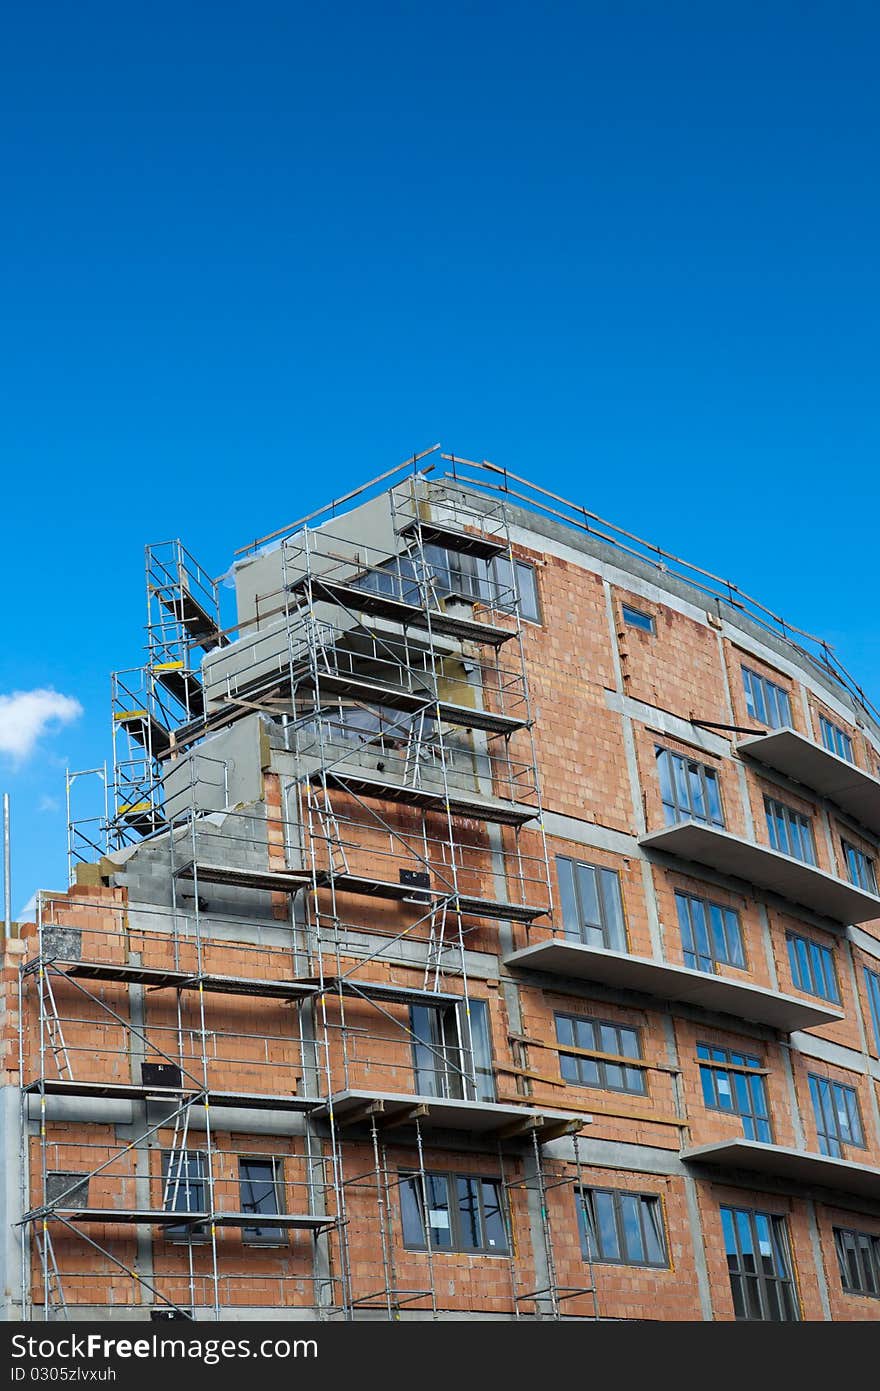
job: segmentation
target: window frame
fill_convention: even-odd
[[[736,1321],[798,1322],[803,1320],[788,1222],[785,1216],[721,1203],[722,1237]],[[770,1234],[771,1256],[780,1257],[785,1273],[769,1275],[754,1259],[755,1253],[760,1253],[759,1220],[766,1223]],[[739,1282],[741,1308],[748,1311],[747,1280],[755,1282],[760,1314],[756,1316],[748,1312],[738,1313],[737,1296],[734,1279]],[[741,1241],[738,1217],[745,1217],[748,1226],[754,1269],[749,1271]],[[788,1316],[777,1320],[771,1316],[767,1287],[773,1287],[780,1308],[788,1307]],[[725,1215],[729,1216],[735,1249],[732,1253],[729,1248]],[[731,1255],[737,1257],[738,1269],[731,1268]]]
[[[810,867],[818,868],[816,841],[812,815],[805,814],[781,800],[765,792],[763,800],[769,841],[772,849]],[[792,851],[791,847],[795,839],[793,827],[797,830],[799,838],[805,829],[808,834],[811,858],[807,858]],[[775,842],[778,840],[778,823],[781,819],[785,830],[786,844],[784,848]]]
[[[843,760],[855,766],[854,749],[852,737],[846,730],[820,711],[819,716],[821,741],[825,749]]]
[[[866,1149],[866,1140],[859,1095],[855,1087],[828,1076],[808,1072],[808,1082],[816,1127],[820,1153],[833,1158],[842,1158],[844,1148]],[[844,1093],[843,1098],[848,1127],[852,1131],[854,1115],[858,1128],[858,1139],[848,1138],[842,1131],[837,1093]],[[828,1089],[830,1096],[828,1107],[825,1106],[823,1089]],[[825,1124],[829,1119],[833,1122],[830,1127]],[[853,1103],[851,1110],[849,1098]]]
[[[587,940],[585,933],[589,931],[600,932],[603,939],[602,949],[628,952],[628,935],[622,881],[618,871],[604,866],[578,860],[571,856],[556,854],[555,862],[563,929],[567,939],[588,946],[597,945]],[[592,873],[594,884],[594,893],[599,919],[597,924],[588,923],[584,909],[581,882],[581,871]],[[609,920],[607,896],[603,886],[613,879],[616,891],[616,909],[619,913],[619,945],[615,943]],[[570,929],[565,917],[566,901],[569,897],[578,922]],[[570,884],[563,884],[563,873],[570,874]]]
[[[841,843],[848,877],[852,885],[877,896],[878,889],[876,859],[842,836]]]
[[[865,985],[874,1033],[875,1049],[880,1056],[880,971],[876,971],[866,965],[862,965],[865,975]]]
[[[162,1211],[179,1213],[184,1217],[189,1213],[208,1213],[208,1200],[209,1172],[207,1162],[207,1151],[186,1149],[161,1149],[160,1154],[161,1181],[163,1186],[162,1195]],[[188,1161],[198,1160],[200,1172],[195,1178],[188,1174],[177,1181],[185,1188],[200,1187],[203,1206],[182,1208],[168,1206],[166,1199],[166,1189],[173,1179],[169,1180],[169,1172],[173,1158],[181,1162],[184,1158]],[[163,1224],[163,1234],[166,1239],[175,1243],[191,1244],[202,1244],[210,1239],[208,1221]]]
[[[273,1176],[271,1181],[276,1203],[276,1211],[272,1213],[254,1212],[255,1217],[279,1217],[285,1214],[284,1156],[258,1154],[238,1154],[238,1172],[239,1198],[242,1214],[246,1211],[243,1195],[243,1189],[245,1181],[242,1171],[243,1165],[252,1164],[265,1164],[271,1166]],[[251,1227],[242,1227],[242,1242],[247,1245],[262,1246],[279,1246],[287,1244],[287,1233],[285,1228],[278,1226],[272,1227],[269,1222],[255,1224]],[[275,1235],[256,1235],[262,1229]],[[246,1181],[253,1184],[253,1178]]]
[[[537,577],[537,564],[512,555],[512,573],[510,579],[499,578],[496,566],[510,563],[511,558],[506,552],[484,561],[484,568],[478,572],[477,589],[480,598],[488,607],[500,612],[509,613],[514,611],[514,604],[520,620],[539,626],[543,626],[543,617],[540,590]],[[534,613],[525,610],[523,592],[520,580],[520,571],[526,571],[529,576],[530,597],[534,597]],[[513,603],[498,601],[506,591],[512,595]]]
[[[832,1230],[838,1262],[842,1288],[845,1293],[853,1296],[880,1299],[880,1236],[857,1229],[834,1226]],[[853,1237],[855,1248],[854,1255],[862,1276],[868,1269],[874,1288],[867,1288],[865,1283],[857,1285],[851,1281],[844,1243],[840,1238]]]
[[[627,1095],[646,1097],[650,1096],[647,1064],[644,1059],[642,1032],[639,1027],[583,1015],[575,1015],[562,1011],[554,1011],[554,1025],[556,1036],[556,1049],[559,1059],[560,1075],[564,1084]],[[559,1037],[559,1021],[572,1024],[572,1037],[576,1036],[576,1025],[591,1026],[594,1041],[601,1037],[600,1030],[607,1028],[614,1031],[619,1044],[621,1030],[634,1035],[638,1054],[631,1057],[618,1048],[616,1052],[608,1053],[598,1047],[586,1048],[574,1042],[567,1044]],[[636,1071],[642,1084],[637,1088],[624,1085],[626,1070]],[[565,1056],[574,1062],[577,1074],[574,1078],[565,1076],[562,1063]],[[608,1080],[608,1068],[618,1068],[623,1078],[621,1085],[616,1085]],[[589,1062],[594,1064],[598,1080],[585,1080],[582,1074]],[[617,1061],[626,1057],[627,1062]]]
[[[750,970],[740,915],[738,910],[680,889],[675,889],[674,894],[683,956],[687,967],[705,974],[718,974],[718,966],[728,966],[745,971]],[[729,957],[721,958],[715,954],[716,936],[713,913],[719,914],[721,919],[721,930],[726,948],[729,935],[728,917],[732,917],[735,924],[741,962]],[[692,904],[698,904],[703,912],[703,930],[711,953],[699,951],[699,923],[695,929]],[[692,946],[688,948],[683,924],[682,905],[686,905],[687,928]],[[712,963],[707,969],[699,964],[702,958]],[[693,957],[694,965],[690,964],[687,957]]]
[[[662,1195],[589,1185],[575,1187],[575,1199],[577,1222],[582,1258],[590,1263],[648,1269],[671,1269],[665,1208]],[[646,1213],[646,1208],[656,1216],[655,1234],[662,1249],[662,1260],[633,1260],[628,1258],[623,1210],[623,1198],[638,1201],[639,1227],[643,1251],[648,1252],[647,1225],[651,1219]],[[596,1214],[595,1199],[597,1195],[610,1196],[618,1250],[624,1253],[619,1257],[603,1255],[601,1249],[601,1225]]]
[[[656,621],[654,615],[631,604],[621,600],[621,615],[624,625],[646,633],[652,636],[656,635]]]
[[[439,1007],[412,1003],[409,1009],[408,1028],[412,1060],[413,1081],[416,1094],[430,1097],[494,1102],[497,1098],[489,1005],[487,1000],[472,998],[466,1001],[463,997],[460,1002]],[[429,1036],[419,1031],[416,1021],[417,1011],[429,1024]],[[466,1066],[469,1052],[468,1033],[472,1044],[474,1084]],[[421,1078],[433,1077],[435,1089],[421,1089]],[[426,1062],[419,1062],[419,1049],[424,1050]],[[469,1024],[465,1013],[469,1010]]]
[[[744,1138],[765,1143],[773,1143],[774,1135],[766,1082],[767,1071],[761,1058],[756,1055],[747,1054],[718,1045],[697,1042],[697,1060],[700,1072],[703,1101],[705,1108],[727,1115],[737,1115],[742,1122]],[[719,1082],[721,1075],[727,1080],[727,1090],[733,1104],[726,1107],[720,1103],[722,1092]],[[748,1110],[741,1106],[741,1088],[736,1084],[738,1077],[743,1078],[749,1101]],[[756,1103],[755,1090],[760,1091],[760,1101],[763,1106],[763,1116]],[[714,1100],[707,1100],[707,1082],[711,1082],[711,1088]],[[767,1134],[757,1133],[763,1122]],[[700,1049],[705,1049],[710,1056],[701,1056]],[[724,1058],[712,1057],[713,1053],[725,1054]],[[756,1133],[749,1134],[749,1122]]]
[[[741,669],[746,707],[749,716],[767,728],[778,729],[793,727],[790,691],[758,671],[741,663]],[[777,712],[783,700],[787,718],[777,719],[771,711],[771,704],[776,706]],[[760,698],[761,709],[758,708],[759,702],[756,698],[756,691]]]
[[[500,1256],[508,1259],[512,1248],[511,1234],[504,1183],[499,1176],[444,1170],[424,1170],[425,1183],[445,1183],[446,1209],[449,1215],[450,1246],[443,1246],[429,1240],[434,1226],[425,1222],[425,1194],[423,1190],[421,1170],[401,1169],[398,1173],[401,1231],[405,1250],[434,1254],[441,1253],[474,1256]],[[463,1236],[462,1219],[458,1187],[459,1181],[475,1184],[479,1205],[479,1220],[481,1239],[484,1243],[488,1242],[484,1185],[491,1185],[495,1191],[495,1201],[505,1242],[504,1246],[484,1244],[477,1247],[466,1245]],[[421,1225],[422,1239],[420,1245],[407,1238],[403,1191],[406,1185],[411,1185],[415,1210]]]
[[[661,801],[666,826],[688,821],[721,829],[727,826],[721,786],[720,770],[695,758],[662,745],[655,745],[655,752]],[[695,773],[698,779],[703,803],[707,809],[707,816],[701,816],[694,811],[691,778]],[[684,765],[683,776],[688,795],[688,806],[683,811],[679,796],[681,790],[676,772],[679,765]],[[709,792],[709,786],[713,786],[718,809],[717,818],[709,811],[711,799]],[[672,795],[671,802],[666,796],[664,790],[664,779],[667,783]]]
[[[785,934],[790,973],[795,988],[816,998],[840,1005],[842,1000],[835,956],[832,948],[788,929]],[[824,979],[830,977],[833,987],[833,993],[816,988],[820,969]],[[798,948],[804,945],[806,961],[802,961]],[[807,976],[806,981],[802,973],[805,965]],[[821,965],[817,964],[815,957],[820,959]]]

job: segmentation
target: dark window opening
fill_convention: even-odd
[[[800,1313],[794,1280],[787,1226],[784,1218],[755,1211],[721,1207],[721,1218],[736,1320],[799,1321]]]
[[[490,1026],[487,1003],[480,999],[440,1008],[413,1004],[410,1009],[410,1028],[413,1038],[414,1091],[417,1095],[494,1102],[496,1094],[492,1061]]]
[[[268,1217],[280,1215],[284,1212],[284,1191],[282,1162],[274,1158],[254,1158],[241,1156],[239,1160],[239,1178],[241,1209],[243,1213]],[[285,1239],[285,1229],[268,1223],[256,1223],[243,1228],[242,1235],[245,1242],[257,1244],[281,1244]]]

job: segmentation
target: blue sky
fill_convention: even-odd
[[[830,642],[875,698],[880,694],[875,564],[878,517],[878,103],[875,71],[880,25],[877,5],[554,3],[335,4],[49,4],[6,7],[0,26],[0,296],[0,439],[4,484],[0,674],[0,782],[13,796],[14,905],[65,880],[64,766],[92,766],[109,754],[109,672],[141,660],[144,543],[179,535],[216,575],[227,569],[233,550],[437,440],[461,454],[494,459],[723,574]],[[49,689],[71,701],[46,725],[46,709],[2,698]]]

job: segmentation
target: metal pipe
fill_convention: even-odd
[[[10,837],[10,801],[8,793],[3,793],[3,800],[4,882],[4,924],[6,937],[10,937],[11,929],[11,860]]]

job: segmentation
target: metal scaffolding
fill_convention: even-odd
[[[546,1142],[578,1132],[587,1117],[530,1105],[528,1076],[517,1075],[514,1095],[498,1101],[484,997],[474,990],[472,941],[551,917],[553,907],[513,554],[504,499],[478,505],[455,481],[431,482],[417,460],[388,490],[385,545],[368,544],[327,520],[302,527],[278,545],[281,585],[230,641],[220,627],[217,589],[176,541],[147,549],[148,663],[138,677],[114,676],[114,813],[106,819],[110,850],[146,839],[170,901],[156,907],[82,896],[41,900],[34,952],[23,968],[21,1026],[23,1210],[36,1261],[23,1256],[22,1295],[46,1320],[91,1303],[87,1293],[113,1274],[109,1300],[179,1317],[216,1317],[242,1297],[252,1270],[230,1270],[228,1231],[260,1227],[308,1234],[311,1264],[258,1282],[278,1308],[314,1308],[319,1317],[441,1315],[427,1210],[425,1147],[458,1134],[464,1147],[497,1154],[508,1205],[520,1189],[536,1193],[547,1278],[522,1292],[516,1266],[517,1243],[508,1211],[511,1316],[556,1316],[593,1286],[561,1288],[556,1278],[545,1188],[578,1178],[567,1170],[547,1181],[540,1152]],[[222,1115],[250,1111],[295,1114],[285,1158],[287,1177],[261,1223],[233,1200],[232,1158],[216,1138],[233,1127]],[[210,730],[257,712],[279,764],[277,805],[263,788],[264,858],[253,859],[253,809],[230,805],[228,768],[210,754]],[[425,1220],[424,1279],[402,1288],[396,1269],[393,1195],[401,1180],[388,1159],[389,1136],[411,1154]],[[77,1096],[94,1105],[95,1164],[74,1169],[65,1149],[62,1101]],[[221,1027],[233,999],[285,1010],[286,1024],[278,1034]],[[353,1245],[351,1205],[379,1238],[382,1277],[364,1279]],[[134,1117],[123,1142],[108,1134],[108,1103],[128,1103]],[[64,1267],[74,1236],[94,1253],[102,1272]],[[218,929],[217,899],[249,904],[240,939],[226,906]],[[222,1074],[251,1068],[262,1085],[230,1091]],[[99,842],[80,828],[71,842],[71,867]],[[38,1112],[38,1163],[27,1155],[29,1122]],[[196,654],[213,656],[209,679]],[[230,954],[246,968],[230,976]],[[161,1251],[149,1234],[165,1231]]]

